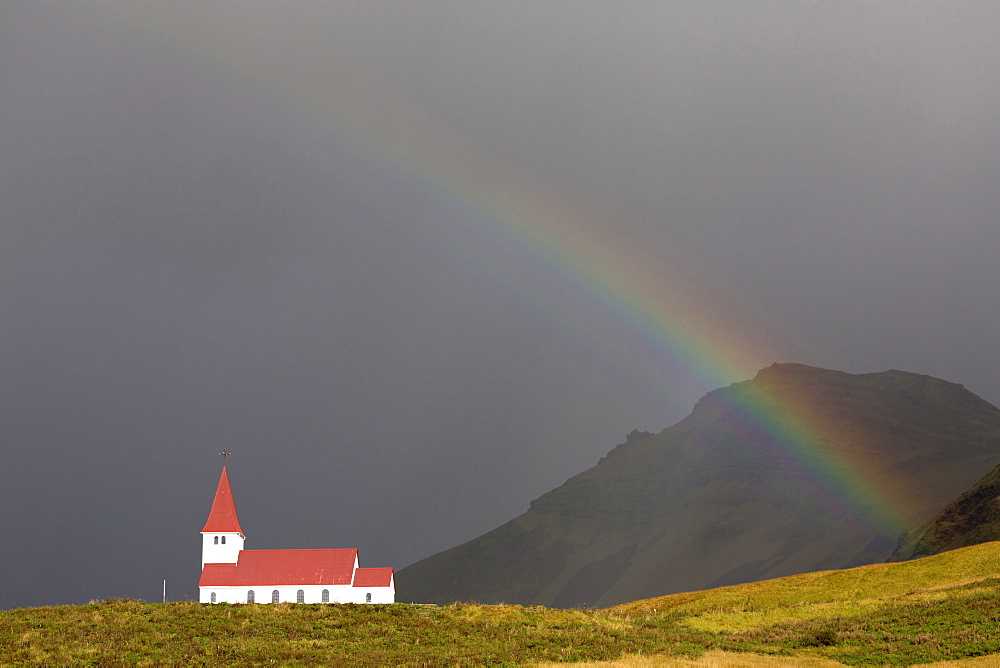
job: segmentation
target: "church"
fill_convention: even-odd
[[[395,595],[393,568],[360,568],[357,549],[294,549],[244,550],[245,537],[239,522],[226,468],[224,464],[208,519],[202,531],[202,570],[199,585],[199,602],[204,603],[393,603]]]

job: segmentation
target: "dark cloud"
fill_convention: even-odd
[[[157,598],[164,577],[171,597],[195,596],[200,530],[220,468],[213,453],[228,447],[235,495],[250,547],[359,547],[365,564],[401,566],[472,537],[523,511],[529,500],[591,464],[634,428],[656,431],[683,417],[704,390],[683,373],[654,379],[625,343],[584,314],[585,300],[548,275],[543,262],[489,226],[486,213],[400,161],[336,117],[339,73],[349,71],[397,105],[396,115],[427,118],[475,152],[585,210],[611,211],[617,233],[673,258],[784,333],[799,361],[856,372],[898,368],[944,377],[998,404],[996,286],[1000,283],[997,34],[1000,12],[982,3],[859,3],[826,6],[757,1],[745,3],[423,3],[246,6],[170,4],[5,5],[0,11],[0,285],[3,444],[0,606],[75,602],[112,594]],[[308,69],[333,97],[323,103],[283,98],[280,80],[240,59],[249,52],[291,78]]]

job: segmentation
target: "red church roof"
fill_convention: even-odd
[[[222,472],[210,513],[202,533],[214,533],[235,532],[243,535],[239,522],[230,486],[226,467],[224,466]]]
[[[393,568],[389,567],[378,567],[376,568],[359,568],[355,570],[353,587],[387,587],[393,585]]]
[[[278,549],[274,550],[243,550],[239,552],[237,564],[206,563],[198,586],[281,586],[304,585],[351,585],[357,562],[358,549]],[[358,569],[358,572],[365,571],[392,570],[386,569]]]

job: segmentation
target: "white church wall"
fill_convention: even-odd
[[[202,570],[205,563],[236,563],[239,552],[243,549],[245,539],[237,533],[203,533],[202,564]]]
[[[204,603],[247,603],[247,588],[243,587],[217,587],[213,588],[203,587],[199,589],[199,602]],[[214,593],[215,599],[211,598]]]
[[[394,603],[395,592],[393,587],[374,587],[370,588],[358,587],[353,589],[357,590],[356,602],[363,603],[367,602],[375,604],[389,604]],[[371,593],[371,599],[367,600],[366,594]]]
[[[354,587],[347,585],[324,585],[319,586],[297,586],[287,587],[283,586],[235,587],[199,587],[199,603],[249,603],[249,591],[254,591],[253,603],[268,604],[274,602],[274,590],[278,592],[278,602],[297,603],[299,589],[303,592],[303,603],[323,603],[323,589],[329,592],[329,603],[373,603],[385,604],[394,602],[394,591],[392,587]],[[372,596],[370,601],[366,599],[369,592]],[[211,600],[214,592],[216,600]]]

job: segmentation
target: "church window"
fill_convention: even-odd
[[[226,538],[227,537],[223,536],[221,538],[221,543],[224,544],[226,543]]]
[[[296,598],[296,602],[299,603],[304,603],[304,590],[300,589],[297,591]]]
[[[219,536],[215,536],[214,539],[214,544],[219,544]]]
[[[321,599],[322,603],[329,603],[330,601],[330,593],[328,589],[324,589],[323,591],[322,589],[322,597]]]
[[[366,593],[366,603],[371,603],[372,598],[372,594],[369,592],[370,593]]]
[[[247,598],[247,603],[254,603],[255,601],[255,593],[252,589],[248,591]]]
[[[279,603],[280,599],[279,590],[276,589],[272,591],[272,603]]]
[[[216,592],[211,592],[210,597],[210,602],[212,603],[216,603],[217,601],[217,597]]]

